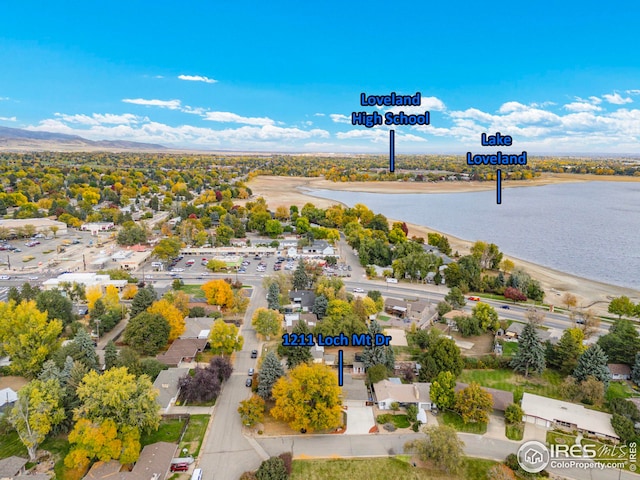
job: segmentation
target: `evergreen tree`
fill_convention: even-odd
[[[43,363],[42,369],[38,375],[38,379],[44,382],[53,379],[58,380],[60,376],[60,370],[54,361],[50,359]]]
[[[107,370],[115,366],[116,366],[118,358],[118,353],[115,344],[113,340],[109,340],[105,347],[104,361],[105,363],[105,370]]]
[[[376,334],[382,334],[382,329],[380,325],[376,320],[372,320],[369,325],[368,330],[368,335],[370,335],[372,340],[372,346],[365,346],[363,351],[362,358],[365,370],[375,365],[380,364],[386,365],[385,347],[374,345],[374,341]]]
[[[132,301],[130,313],[130,318],[134,318],[140,313],[144,312],[157,298],[157,294],[153,286],[149,285],[148,286],[139,290],[134,297]]]
[[[579,357],[577,365],[573,373],[573,377],[579,382],[582,382],[586,380],[588,376],[592,376],[603,383],[606,390],[609,380],[609,371],[607,365],[608,361],[607,356],[598,344],[594,344],[589,348]]]
[[[97,370],[99,361],[91,338],[88,332],[82,327],[77,333],[74,339],[74,343],[78,346],[78,355],[75,359],[82,363],[90,370]]]
[[[306,363],[312,360],[310,347],[298,346],[283,346],[281,343],[278,349],[278,354],[282,357],[287,357],[287,367],[290,369],[302,363]],[[300,321],[293,328],[292,333],[300,335],[305,335],[311,333],[305,321]]]
[[[267,296],[268,308],[272,310],[279,310],[280,306],[280,300],[279,298],[280,294],[280,290],[279,286],[277,282],[273,282],[269,287]]]
[[[271,391],[273,386],[278,379],[284,375],[284,370],[279,360],[274,352],[270,351],[265,357],[258,375],[259,382],[258,383],[257,394],[264,399],[267,400],[271,397]]]
[[[324,295],[320,295],[315,298],[314,303],[312,307],[312,312],[316,314],[320,320],[326,315],[326,313],[328,306],[328,298]]]
[[[640,385],[640,353],[638,353],[635,358],[635,362],[633,366],[631,377],[632,381],[637,385]]]
[[[583,336],[582,330],[576,328],[572,328],[564,331],[563,335],[557,345],[550,348],[550,355],[547,356],[547,362],[549,366],[558,369],[563,375],[567,375],[575,369],[578,359],[584,348],[582,344]]]
[[[306,271],[304,262],[301,258],[294,273],[292,283],[293,288],[297,290],[303,290],[308,288],[310,282],[309,277]]]
[[[545,363],[544,348],[538,337],[535,327],[531,323],[527,323],[524,328],[518,342],[519,347],[510,364],[513,369],[518,372],[523,373],[526,378],[530,372],[541,374],[545,367]]]
[[[385,364],[387,368],[390,372],[394,372],[395,368],[395,354],[392,346],[388,346],[386,347],[385,348]]]

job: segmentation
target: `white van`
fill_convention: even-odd
[[[398,280],[394,278],[389,277],[385,279],[387,283],[392,283],[397,284],[398,282]]]
[[[195,468],[191,477],[191,480],[201,480],[202,478],[202,469],[198,468]]]

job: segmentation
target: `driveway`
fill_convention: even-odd
[[[523,441],[536,440],[546,444],[546,436],[548,429],[544,427],[535,425],[529,422],[525,422],[525,428],[523,436]]]
[[[503,440],[507,440],[505,433],[505,422],[504,417],[497,415],[490,415],[489,422],[487,426],[487,430],[484,437],[490,438],[494,438]]]
[[[349,406],[346,412],[347,416],[347,428],[345,434],[348,435],[356,435],[367,434],[370,432],[371,428],[375,426],[375,422],[372,407]]]

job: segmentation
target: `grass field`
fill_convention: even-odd
[[[514,402],[519,403],[525,391],[531,393],[552,398],[563,399],[562,391],[560,387],[563,378],[559,373],[549,369],[545,370],[541,376],[531,376],[527,378],[521,375],[515,373],[511,370],[501,369],[497,370],[488,369],[484,370],[464,370],[457,380],[464,383],[476,382],[483,386],[514,392]]]
[[[450,475],[433,468],[413,467],[409,456],[402,456],[393,458],[344,459],[328,460],[294,460],[293,465],[291,480],[341,480],[345,479],[356,480],[425,480],[429,479],[440,480],[488,480],[488,471],[496,462],[489,460],[466,458],[464,471],[459,475]]]
[[[182,430],[186,421],[186,417],[183,419],[178,419],[162,420],[159,428],[157,431],[146,434],[141,437],[141,445],[143,446],[162,441],[172,443],[176,443],[179,441]]]
[[[27,450],[24,446],[20,440],[16,431],[12,431],[5,434],[0,435],[0,458],[6,458],[12,456],[20,456],[25,457],[28,455]]]
[[[518,342],[506,342],[506,341],[502,343],[503,349],[503,356],[513,356],[518,350]]]
[[[445,411],[440,418],[444,424],[448,425],[456,429],[457,431],[462,432],[478,434],[482,434],[486,433],[487,425],[484,423],[465,423],[462,418],[458,413],[449,411]]]
[[[200,287],[200,285],[186,284],[182,286],[181,285],[180,290],[197,298],[204,298],[205,294],[204,293]]]
[[[628,398],[635,395],[635,393],[627,383],[623,381],[611,381],[605,395],[606,400],[610,401],[615,398]]]
[[[187,428],[180,444],[180,449],[187,448],[194,457],[198,455],[209,421],[211,415],[191,415]]]

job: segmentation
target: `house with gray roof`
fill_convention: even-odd
[[[177,399],[180,391],[178,383],[180,379],[189,373],[189,368],[170,368],[166,370],[162,370],[156,378],[153,385],[159,392],[156,402],[160,405],[162,413],[168,413],[171,406]]]

